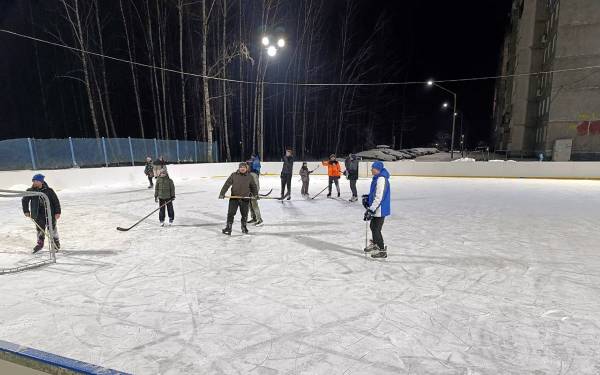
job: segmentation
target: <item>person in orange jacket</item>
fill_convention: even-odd
[[[337,196],[340,197],[340,192],[339,181],[341,174],[341,167],[339,163],[336,159],[336,155],[332,154],[327,162],[323,160],[322,165],[328,168],[329,183],[328,188],[328,193],[327,197],[330,198],[332,191],[332,184],[335,183],[337,191]]]

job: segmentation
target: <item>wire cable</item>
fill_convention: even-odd
[[[176,74],[211,80],[242,84],[255,85],[286,86],[327,86],[331,87],[342,86],[394,86],[417,85],[426,85],[427,81],[380,82],[352,83],[325,83],[293,82],[249,81],[211,76],[188,72],[162,67],[155,66],[86,50],[71,46],[50,41],[4,29],[0,29],[0,32],[14,36],[53,46],[115,61],[134,65],[145,68],[163,71]],[[550,70],[546,71],[501,75],[462,78],[441,80],[433,81],[437,84],[442,83],[456,83],[503,79],[528,77],[549,74],[591,70],[600,69],[600,65],[594,65],[580,67]]]

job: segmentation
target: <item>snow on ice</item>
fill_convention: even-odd
[[[307,202],[299,197],[300,184],[294,179],[292,202],[260,201],[265,227],[250,227],[250,235],[241,235],[237,216],[232,238],[222,235],[227,202],[216,199],[224,179],[201,179],[177,184],[174,227],[159,228],[157,215],[130,232],[118,233],[114,227],[130,225],[155,207],[151,191],[144,188],[145,180],[141,174],[139,187],[58,191],[64,209],[59,229],[64,250],[59,253],[57,264],[16,274],[0,276],[0,338],[5,340],[108,367],[139,374],[221,373],[292,374],[433,374],[560,373],[600,373],[600,259],[598,235],[600,184],[588,181],[392,178],[393,216],[386,221],[383,232],[390,252],[387,260],[373,260],[363,255],[365,228],[360,204],[320,198]],[[0,199],[3,224],[0,228],[2,266],[28,257],[35,238],[33,226],[22,216],[18,199]],[[278,177],[261,177],[261,191],[280,190]],[[324,176],[310,180],[313,194],[326,185]],[[359,191],[366,192],[370,180],[360,179]],[[344,197],[349,198],[349,188],[343,180]]]

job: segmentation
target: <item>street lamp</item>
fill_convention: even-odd
[[[429,80],[425,83],[430,87],[435,86],[453,95],[454,100],[453,111],[452,133],[451,140],[451,160],[453,160],[454,149],[455,131],[457,107],[457,94],[454,92],[438,84],[434,80]],[[450,104],[444,103],[443,107],[448,108]]]
[[[265,101],[264,96],[264,81],[268,65],[268,59],[262,73],[262,78],[260,84],[260,92],[257,99],[261,104],[259,110],[260,114],[258,118],[260,122],[258,127],[260,135],[259,137],[259,154],[264,156],[264,105]],[[272,35],[263,35],[261,42],[264,48],[268,58],[275,58],[279,50],[284,48],[286,44],[285,39],[282,37],[277,38]]]

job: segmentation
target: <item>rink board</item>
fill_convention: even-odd
[[[503,162],[419,162],[411,161],[385,162],[386,169],[394,176],[470,178],[520,178],[543,179],[600,179],[600,162]],[[135,167],[120,167],[37,171],[47,176],[48,180],[55,189],[64,189],[98,187],[102,188],[134,185],[145,178],[143,165]],[[237,169],[238,163],[215,163],[211,164],[202,164],[168,165],[169,176],[177,183],[196,179],[225,177]],[[0,189],[22,190],[30,186],[32,171],[0,171]],[[262,162],[261,175],[279,175],[282,167],[282,162]],[[314,170],[314,175],[327,175],[327,169],[318,162],[308,162],[308,168]],[[369,177],[371,162],[361,162],[359,170],[361,178]],[[301,167],[301,162],[295,162],[293,171],[297,173]]]
[[[0,374],[11,374],[34,375],[38,374],[77,375],[83,374],[96,375],[128,375],[126,373],[67,358],[27,347],[0,340]]]

